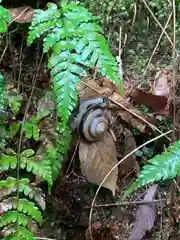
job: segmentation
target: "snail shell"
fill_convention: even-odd
[[[103,135],[105,131],[107,131],[109,123],[109,121],[106,115],[106,109],[102,108],[98,107],[100,108],[93,109],[93,108],[86,112],[86,113],[83,117],[82,121],[80,125],[80,130],[81,128],[82,133],[86,139],[87,140],[93,142],[91,141],[96,141],[100,139]]]

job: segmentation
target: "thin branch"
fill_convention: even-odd
[[[175,142],[176,138],[175,134],[176,120],[176,103],[175,99],[176,91],[176,50],[175,52],[176,48],[176,9],[175,0],[172,0],[173,16],[173,41],[172,56],[172,60],[173,74],[172,78],[173,76],[173,100],[174,98],[173,105],[173,129],[172,138]]]
[[[145,204],[154,203],[158,203],[162,201],[166,201],[166,199],[159,199],[155,200],[150,200],[152,201],[144,200],[138,201],[126,202],[128,201],[114,203],[104,204],[100,204],[96,205],[96,203],[93,207],[95,208],[104,207],[110,207],[119,206],[130,205]],[[83,209],[90,209],[90,207],[88,206]]]
[[[171,130],[167,131],[167,132],[160,135],[146,142],[135,149],[128,154],[117,163],[109,172],[105,177],[99,186],[94,196],[91,206],[89,217],[89,224],[90,236],[92,240],[93,240],[92,236],[92,232],[91,225],[92,215],[94,204],[96,200],[98,194],[101,188],[106,180],[113,171],[123,162],[130,156],[136,152],[140,149],[152,142],[156,141],[157,139],[161,138],[166,135],[171,133],[173,131]]]
[[[152,53],[151,57],[150,57],[147,65],[145,71],[144,69],[143,75],[145,75],[149,66],[156,51],[158,47],[164,33],[163,30],[160,35],[156,45]],[[170,14],[168,19],[163,29],[165,30],[167,27],[172,16],[172,11],[171,14]]]
[[[159,26],[163,32],[166,36],[171,45],[173,46],[173,43],[171,39],[163,27],[154,14],[150,8],[145,0],[142,0],[142,1],[152,16],[153,18]],[[176,52],[178,52],[177,49]]]
[[[43,237],[37,237],[34,239],[41,240],[57,240],[55,239]]]

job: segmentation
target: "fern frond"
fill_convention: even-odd
[[[20,167],[21,169],[25,169],[29,172],[32,172],[33,174],[38,176],[42,178],[47,181],[50,186],[52,186],[52,181],[51,166],[46,164],[46,165],[42,162],[38,162],[38,159],[34,156],[32,156],[36,153],[31,149],[26,149],[21,153],[20,160]],[[16,169],[18,160],[18,156],[16,155],[11,155],[1,154],[0,159],[0,172],[2,172],[6,171],[10,169]]]
[[[135,181],[127,191],[123,197],[123,199],[128,195],[138,188],[143,186],[149,183],[157,182],[161,180],[172,179],[176,177],[176,176],[180,176],[180,141],[177,141],[175,144],[168,147],[166,152],[164,152],[160,155],[157,155],[149,161],[149,164],[146,164],[143,168],[136,182]]]
[[[30,32],[27,41],[29,46],[30,45],[31,45],[33,41],[37,38],[38,38],[43,34],[48,31],[56,25],[61,26],[62,24],[60,17],[61,17],[61,12],[57,9],[57,5],[55,4],[51,4],[47,10],[45,11],[38,9],[34,10],[34,15],[33,20],[30,27]]]
[[[64,158],[64,154],[66,154],[71,140],[71,135],[70,130],[68,127],[61,123],[59,123],[59,125],[57,128],[58,136],[57,140],[56,147],[48,148],[44,158],[44,161],[49,161],[51,165],[52,169],[52,175],[54,180],[56,179],[59,174],[59,171]]]
[[[18,219],[19,224],[23,226],[27,226],[30,218],[26,215],[22,213],[20,213],[17,211],[8,211],[8,212],[4,214],[1,216],[0,217],[0,228],[1,228],[11,223],[13,223],[17,222],[17,217]]]
[[[6,226],[5,226],[1,232],[1,235],[5,237],[4,238],[3,240],[4,240],[8,239],[6,240],[12,239],[21,240],[18,238],[20,237],[16,235],[17,228],[15,224],[10,224]],[[32,237],[33,237],[33,233],[35,233],[35,229],[37,229],[37,226],[35,222],[33,221],[29,221],[28,228],[28,232],[25,233],[27,234],[22,234],[22,230],[25,228],[23,226],[19,226],[20,231],[19,234],[21,238],[21,239],[25,240],[26,239],[32,239],[34,240],[35,238],[28,238],[31,236]],[[29,229],[31,233],[31,235],[29,235],[29,234]]]
[[[33,202],[31,202],[24,198],[25,199],[19,199],[18,202],[16,197],[10,197],[10,198],[3,200],[0,204],[0,208],[1,212],[6,212],[12,209],[16,209],[19,212],[21,212],[28,215],[29,216],[31,216],[36,222],[40,223],[42,220],[42,215],[38,208],[37,208]]]
[[[0,5],[0,32],[2,33],[6,32],[7,28],[7,24],[11,21],[11,16],[8,10]],[[1,0],[0,3],[2,2]]]
[[[36,156],[34,157],[35,152],[31,149],[25,149],[21,154],[20,161],[20,165],[21,169],[25,169],[29,172],[32,172],[33,174],[38,176],[42,178],[47,181],[47,182],[51,187],[52,185],[52,177],[51,166],[48,164],[44,164],[44,162],[43,161],[39,162]]]
[[[10,227],[9,228],[7,227],[3,229],[6,229],[2,232],[8,231],[9,235],[13,235],[12,236],[8,236],[3,239],[4,240],[34,240],[36,239],[31,231],[26,228],[22,226],[19,226],[18,231],[18,236],[16,235],[16,231],[17,231],[15,226]]]
[[[25,178],[23,178],[19,180],[19,187],[18,189],[20,193],[25,193],[23,194],[31,199],[34,199],[41,208],[43,210],[45,210],[45,199],[44,194],[43,194],[41,189],[36,187],[35,185],[29,183],[29,179]],[[0,200],[4,198],[4,197],[16,192],[17,192],[17,179],[12,177],[9,177],[5,180],[0,181]]]
[[[109,49],[107,42],[101,34],[102,28],[95,23],[95,18],[88,10],[74,2],[68,3],[62,2],[59,10],[53,3],[49,6],[48,10],[43,11],[39,11],[34,16],[33,23],[31,26],[27,42],[29,46],[35,38],[41,35],[45,32],[47,33],[43,40],[44,53],[51,50],[51,55],[49,59],[48,68],[50,69],[54,87],[54,91],[56,98],[58,116],[61,117],[63,123],[66,125],[73,110],[77,103],[77,95],[76,86],[82,76],[83,77],[87,75],[87,68],[97,68],[103,76],[105,76],[110,80],[114,82],[119,86],[122,80],[120,76],[119,76],[117,64]],[[52,25],[48,25],[50,18]],[[54,17],[52,14],[54,8]],[[46,16],[43,21],[44,14]],[[48,19],[47,14],[50,14]],[[58,16],[58,11],[60,12]]]

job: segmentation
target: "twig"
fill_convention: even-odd
[[[80,137],[79,137],[77,142],[76,145],[75,149],[71,158],[71,160],[69,164],[64,177],[67,177],[67,175],[69,171],[71,165],[74,159],[77,152],[77,150],[79,145],[80,139]]]
[[[160,202],[160,214],[161,212],[160,217],[160,235],[161,233],[160,237],[161,237],[160,239],[162,239],[162,233],[163,227],[163,206],[161,201]],[[162,201],[161,194],[158,190],[158,195],[160,201],[161,199]]]
[[[4,56],[7,50],[9,42],[7,42],[7,43],[2,54],[0,58],[0,63],[1,63]]]
[[[94,196],[91,206],[89,217],[89,228],[91,240],[92,238],[93,240],[92,235],[91,222],[92,218],[92,214],[95,201],[100,190],[106,180],[113,171],[123,162],[130,156],[136,152],[140,149],[152,142],[153,142],[162,137],[172,132],[172,130],[171,130],[167,131],[167,132],[160,135],[146,142],[135,149],[128,154],[117,163],[109,172],[102,181],[99,186]]]
[[[157,127],[152,124],[142,117],[138,115],[124,106],[124,105],[112,99],[110,98],[112,97],[108,97],[109,100],[115,104],[122,108],[126,111],[128,112],[139,119],[144,122],[150,127],[154,130],[155,130],[161,134],[163,134]],[[95,91],[100,94],[101,94],[97,89],[87,83],[82,80],[81,81],[82,83]],[[166,137],[170,142],[171,140],[170,138],[166,136]]]
[[[174,98],[173,105],[173,129],[172,138],[175,142],[176,138],[175,134],[176,120],[176,103],[175,99],[176,91],[176,50],[175,52],[176,48],[176,11],[175,0],[172,0],[173,16],[173,43],[172,54],[172,58],[173,64],[172,62],[173,72],[173,77],[172,75],[173,81],[172,79],[173,83],[173,100]]]
[[[24,37],[23,37],[20,50],[20,64],[19,68],[18,81],[18,90],[20,90],[20,85],[21,75],[22,69],[23,59],[24,61],[23,56],[23,51]]]
[[[173,46],[173,43],[166,31],[156,17],[150,8],[145,0],[142,0],[142,1],[152,16],[163,32],[166,36],[171,45]],[[177,49],[176,52],[178,52]]]
[[[180,194],[180,188],[176,180],[174,178],[173,181],[175,185],[179,192]]]
[[[32,85],[24,84],[26,83],[18,82],[17,80],[11,79],[11,82],[17,83],[18,85],[18,83],[24,87],[27,88],[32,89]],[[42,93],[43,91],[43,89],[35,87],[34,86],[34,90],[35,90]]]
[[[129,202],[127,201],[114,203],[104,204],[100,204],[96,205],[96,203],[93,207],[93,208],[106,207],[122,206],[127,205],[132,205],[141,204],[156,203],[163,201],[166,201],[166,199],[159,199],[155,200],[148,201],[148,200],[135,201]],[[88,206],[83,209],[88,209],[92,208]]]
[[[43,53],[39,63],[37,67],[37,71],[33,78],[32,88],[28,101],[26,105],[25,111],[22,122],[20,132],[19,142],[17,152],[18,159],[17,160],[17,178],[17,209],[19,206],[19,198],[20,194],[19,189],[20,170],[20,155],[22,146],[23,138],[23,134],[24,126],[27,115],[32,99],[34,91],[34,89],[36,82],[36,75],[40,68],[43,57]],[[19,223],[18,225],[19,219],[19,214],[17,214],[16,229],[17,236],[19,237]]]
[[[151,57],[150,57],[146,67],[143,73],[143,75],[145,75],[149,66],[156,51],[158,47],[164,33],[163,30],[160,35],[156,45],[152,53]],[[168,19],[164,27],[164,29],[166,29],[168,25],[172,15],[172,11],[171,14],[170,14]]]
[[[57,240],[55,239],[43,237],[37,237],[34,239],[41,240]]]
[[[31,7],[29,5],[28,7],[24,9],[21,13],[8,24],[8,27],[19,18]]]
[[[136,19],[137,11],[137,7],[136,3],[133,4],[134,10],[134,14],[131,26],[131,30],[133,26]]]

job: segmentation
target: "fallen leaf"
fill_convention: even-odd
[[[136,160],[136,156],[135,154],[131,154],[125,161],[121,163],[120,168],[120,176],[125,176],[129,174],[134,168],[135,173],[137,174],[139,172],[140,168],[137,161]],[[123,155],[125,156],[135,149],[137,148],[135,140],[131,131],[127,129],[124,129],[125,133],[124,148],[124,153]]]
[[[88,79],[86,78],[81,80],[83,81],[76,86],[77,88],[80,99],[84,100],[96,97],[107,97],[111,95],[114,91],[118,93],[119,91],[117,87],[114,83],[110,81],[105,78],[101,78],[98,80],[97,81],[92,79]],[[87,83],[88,85],[88,86],[86,85]],[[96,90],[96,91],[94,90],[95,88]]]
[[[144,203],[140,205],[139,206],[136,213],[136,220],[133,228],[128,240],[141,240],[145,235],[145,234],[151,230],[154,224],[155,218],[155,207],[153,201],[157,192],[158,186],[158,184],[155,184],[147,190],[147,192],[144,198],[145,201],[152,201],[152,203]]]
[[[102,138],[102,139],[96,142],[91,143],[84,141],[86,140],[81,139],[79,146],[79,157],[81,166],[81,170],[84,177],[86,177],[89,182],[97,185],[101,185],[100,184],[112,168],[117,164],[116,147],[112,137],[110,133],[106,132]],[[116,168],[108,177],[102,186],[112,191],[114,197],[115,193],[116,185],[118,174],[118,168]]]
[[[168,75],[167,71],[166,71],[161,70],[156,73],[154,81],[153,88],[155,95],[162,96],[164,96],[168,98],[170,95],[170,88],[168,82]]]
[[[33,18],[34,10],[32,7],[28,6],[21,6],[23,7],[12,8],[8,9],[11,15],[13,20],[16,22],[20,23],[24,23],[31,22]]]
[[[137,88],[132,90],[130,95],[132,100],[135,104],[144,105],[146,106],[154,112],[157,113],[161,113],[163,115],[167,115],[166,110],[166,108],[168,104],[168,98],[164,96],[161,96],[155,95],[151,93],[145,92],[142,90]]]
[[[114,104],[110,107],[113,109],[116,109],[117,112],[119,117],[124,121],[136,128],[142,133],[151,131],[151,130],[147,123],[146,123],[142,120],[140,118],[144,119],[152,124],[153,123],[153,119],[148,116],[145,115],[140,111],[136,108],[129,102],[116,93],[115,92],[108,98],[114,102],[115,102],[121,106],[125,107],[123,108],[122,108]],[[136,115],[140,117],[141,118],[136,117],[135,114]],[[133,115],[134,112],[135,115],[134,115]]]

